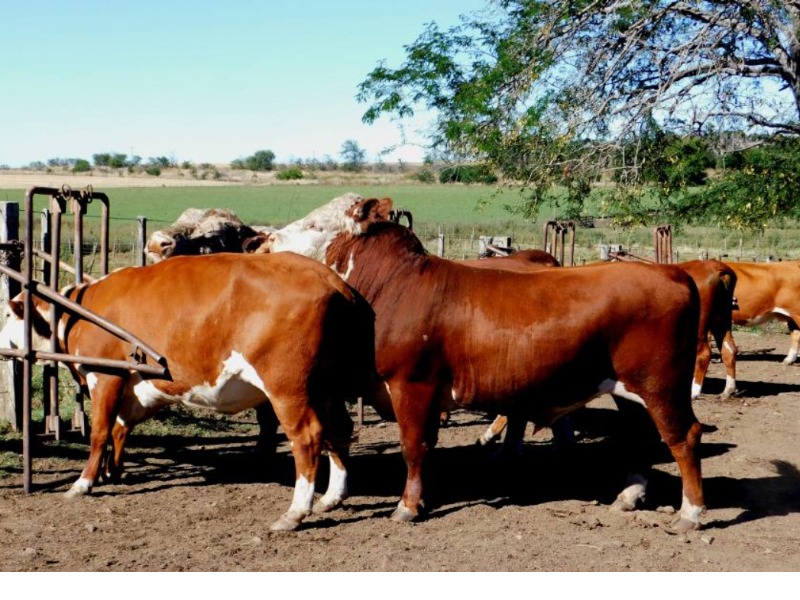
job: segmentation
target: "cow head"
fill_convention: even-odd
[[[150,236],[146,248],[146,253],[149,261],[154,263],[173,256],[207,254],[222,252],[242,252],[249,248],[257,248],[261,241],[266,240],[267,233],[271,232],[272,228],[255,228],[245,225],[233,212],[223,209],[205,209],[189,208],[169,227],[155,232]]]
[[[291,251],[324,262],[327,249],[335,238],[341,234],[360,235],[366,231],[371,223],[388,220],[392,205],[391,199],[366,199],[357,194],[349,193],[332,200],[326,204],[314,210],[304,217],[271,234],[265,246],[271,252]]]
[[[3,326],[0,332],[0,347],[15,349],[24,347],[24,294],[19,294],[5,305],[3,312]],[[32,349],[38,351],[50,351],[50,343],[49,302],[34,297],[34,308],[31,321],[32,325]]]

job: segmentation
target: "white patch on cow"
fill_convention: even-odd
[[[300,519],[309,514],[310,514],[313,502],[314,492],[314,484],[308,481],[305,476],[301,475],[296,481],[294,490],[293,499],[287,515]]]
[[[22,348],[23,344],[24,328],[24,324],[23,320],[19,318],[6,306],[4,313],[4,319],[5,323],[0,333],[0,347],[13,349]]]
[[[732,354],[734,353],[734,351],[731,345],[728,341],[723,342],[723,346],[726,350]]]
[[[307,216],[294,222],[275,232],[270,236],[269,249],[273,252],[292,251],[325,263],[327,250],[334,238],[342,233],[361,234],[361,227],[349,213],[349,209],[363,198],[359,195],[352,193],[347,193],[310,212]]]
[[[682,498],[682,503],[680,511],[680,516],[684,519],[686,519],[694,523],[698,523],[700,515],[701,516],[705,509],[704,507],[699,507],[692,504],[684,494]]]
[[[783,308],[777,307],[776,307],[772,309],[772,313],[773,313],[787,317],[791,316],[789,311]]]
[[[96,386],[98,382],[98,376],[94,373],[89,373],[85,375],[86,380],[88,389],[90,394]]]
[[[337,465],[333,457],[329,457],[330,469],[329,483],[326,492],[320,500],[320,504],[326,508],[337,506],[348,497],[347,476],[347,471]]]
[[[482,445],[488,445],[500,435],[495,433],[492,426],[489,426],[486,430],[479,438],[478,442]]]
[[[622,504],[622,507],[632,510],[636,505],[638,501],[645,499],[647,480],[640,475],[633,475],[629,477],[628,486],[617,496],[617,502]]]
[[[722,395],[725,396],[732,394],[736,391],[736,382],[735,378],[729,375],[726,375],[726,384]]]
[[[454,402],[457,402],[457,393],[455,389],[456,388],[451,388],[451,397]]]
[[[350,256],[348,260],[346,271],[343,273],[339,272],[334,269],[335,272],[345,281],[347,281],[353,270],[355,265],[354,262],[354,253],[351,252]]]
[[[786,358],[782,362],[790,365],[794,363],[798,355],[798,351],[793,348],[791,348],[788,353]]]
[[[85,495],[90,493],[93,485],[93,482],[81,476],[72,486],[70,491],[81,495]]]
[[[116,422],[121,426],[123,427],[127,427],[125,420],[120,416],[118,415],[116,418]]]
[[[599,384],[598,388],[599,394],[608,393],[640,404],[646,408],[646,403],[639,395],[628,391],[623,383],[612,379],[606,379]]]
[[[390,387],[388,383],[384,381],[385,382],[383,382],[387,392],[389,398],[391,399],[391,391]]]
[[[700,395],[701,391],[701,385],[695,380],[693,380],[692,385],[691,394],[691,398],[694,399],[698,397]]]
[[[188,406],[213,409],[221,413],[234,414],[256,406],[269,398],[269,394],[254,367],[239,352],[233,351],[230,357],[223,362],[223,368],[213,384],[206,382],[194,386],[185,393],[178,395],[169,395],[160,390],[150,381],[140,379],[133,387],[133,393],[143,407],[148,408],[170,403],[182,403]]]
[[[177,397],[170,396],[162,393],[150,380],[141,380],[133,386],[133,393],[143,407],[147,408],[154,407],[169,403],[176,403],[179,401]]]

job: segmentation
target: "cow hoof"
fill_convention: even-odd
[[[699,523],[682,517],[672,524],[672,529],[677,533],[686,533],[690,531],[697,530],[699,527]]]
[[[73,486],[71,489],[64,493],[64,498],[67,500],[72,500],[89,494],[91,490],[85,490],[85,489]]]
[[[276,522],[271,525],[270,530],[275,532],[288,531],[292,531],[297,528],[302,521],[303,517],[296,517],[288,513],[284,513]]]
[[[338,498],[330,501],[326,501],[323,497],[313,506],[313,513],[318,514],[329,512],[343,505],[344,498]]]
[[[635,502],[631,502],[628,500],[621,498],[617,498],[612,504],[610,508],[615,511],[620,512],[630,512],[635,510],[636,506]]]
[[[401,523],[406,523],[411,522],[417,518],[418,514],[414,512],[407,508],[401,500],[397,507],[391,516],[391,520]]]
[[[73,484],[73,486],[64,494],[64,498],[68,500],[72,500],[79,497],[87,495],[91,493],[91,484],[87,479],[81,478]]]

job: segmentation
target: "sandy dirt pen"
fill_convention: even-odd
[[[21,475],[16,470],[0,481],[0,569],[7,571],[722,571],[800,571],[800,367],[780,364],[789,342],[787,334],[738,332],[740,396],[722,402],[712,394],[723,390],[723,365],[712,364],[708,391],[694,403],[698,417],[707,427],[702,450],[707,509],[702,530],[677,536],[668,529],[681,496],[677,467],[668,455],[654,469],[643,510],[619,514],[608,509],[626,475],[614,460],[612,450],[618,421],[611,400],[602,397],[574,417],[580,440],[571,450],[556,449],[545,432],[527,436],[522,457],[511,464],[496,462],[491,451],[473,444],[490,421],[483,415],[457,412],[451,425],[442,430],[430,473],[431,511],[426,521],[399,525],[388,519],[402,489],[405,473],[398,447],[396,425],[381,422],[369,411],[351,459],[351,496],[344,507],[326,516],[312,516],[294,533],[272,534],[268,528],[290,501],[293,482],[292,459],[284,442],[269,469],[253,458],[254,418],[248,413],[230,422],[240,426],[202,437],[132,436],[128,471],[121,484],[98,486],[92,496],[68,502],[62,496],[81,470],[88,453],[83,445],[48,444],[34,461],[36,492],[26,497],[21,491]]]

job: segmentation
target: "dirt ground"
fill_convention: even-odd
[[[397,429],[368,413],[351,459],[351,497],[342,508],[323,516],[312,516],[295,533],[271,533],[268,526],[290,505],[294,468],[285,442],[269,471],[251,455],[255,428],[232,428],[207,437],[133,436],[128,471],[121,484],[98,486],[92,496],[68,502],[61,495],[78,476],[88,453],[82,445],[48,445],[34,461],[36,491],[25,497],[18,471],[0,481],[0,570],[16,571],[800,571],[800,366],[786,367],[780,362],[788,345],[788,335],[738,332],[740,396],[723,402],[712,395],[724,386],[722,364],[712,364],[706,387],[710,393],[696,400],[696,414],[707,427],[702,450],[707,511],[702,530],[679,536],[669,530],[682,495],[676,467],[668,455],[653,469],[644,509],[631,513],[613,513],[608,507],[622,487],[625,469],[614,457],[615,408],[607,398],[598,399],[574,421],[580,440],[572,449],[556,449],[545,432],[527,435],[522,457],[511,464],[496,461],[492,452],[473,443],[490,421],[484,416],[459,411],[441,436],[429,476],[430,514],[423,522],[402,525],[388,520],[404,484],[404,467],[397,444]],[[238,419],[253,423],[251,414]]]

